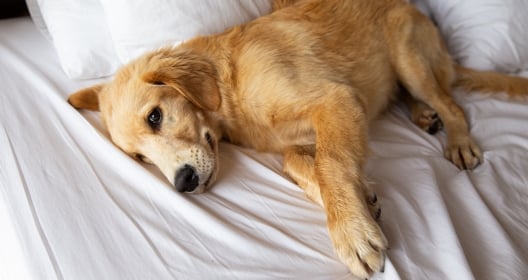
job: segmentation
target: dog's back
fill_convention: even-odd
[[[287,103],[301,105],[303,100],[316,100],[318,93],[314,89],[319,81],[330,81],[350,86],[365,94],[363,102],[369,107],[367,111],[370,117],[377,115],[386,106],[392,95],[397,89],[397,77],[392,66],[385,33],[387,14],[392,10],[391,5],[408,5],[400,1],[353,1],[331,0],[329,1],[303,1],[243,26],[235,28],[213,39],[215,43],[219,41],[230,50],[229,56],[235,70],[234,77],[222,82],[253,104],[283,104]],[[211,40],[205,38],[189,42],[192,48],[202,48],[203,40]],[[255,106],[247,109],[249,116],[255,110]]]

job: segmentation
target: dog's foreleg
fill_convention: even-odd
[[[315,145],[305,145],[303,146],[292,146],[287,148],[284,152],[283,171],[295,181],[304,191],[307,197],[314,202],[324,207],[318,183],[314,171]],[[369,187],[363,188],[365,202],[366,201],[372,216],[376,221],[381,217],[381,209],[380,204],[376,195]]]
[[[290,177],[304,190],[307,197],[324,208],[324,205],[321,196],[320,189],[315,176],[314,169],[315,145],[308,145],[304,146],[295,146],[289,147],[284,151],[283,170]]]
[[[363,190],[367,187],[363,177],[363,167],[366,159],[367,149],[367,119],[363,104],[357,99],[352,89],[346,86],[328,83],[323,86],[324,94],[309,109],[311,119],[316,135],[315,155],[313,164],[315,177],[320,189],[321,200],[325,208],[330,236],[337,254],[356,276],[365,278],[382,269],[384,262],[384,254],[387,247],[387,242],[380,228],[370,213],[365,199]]]

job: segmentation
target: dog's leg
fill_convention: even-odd
[[[390,29],[392,56],[392,61],[401,82],[414,98],[421,100],[437,112],[444,125],[447,135],[447,144],[445,156],[461,169],[473,169],[483,160],[481,151],[469,134],[468,124],[463,111],[455,102],[451,95],[451,87],[455,76],[453,63],[446,51],[434,25],[423,15],[411,7],[395,10],[389,23]]]
[[[319,88],[326,93],[318,99],[316,104],[311,104],[307,111],[310,116],[316,135],[315,155],[313,164],[316,181],[320,189],[321,200],[326,212],[329,232],[336,253],[355,275],[365,278],[382,269],[384,262],[384,253],[387,248],[387,242],[379,226],[371,215],[364,196],[365,182],[363,176],[363,169],[367,152],[367,119],[363,105],[353,94],[353,90],[343,85],[326,84]]]
[[[404,101],[409,109],[410,113],[411,121],[421,129],[426,132],[430,134],[435,134],[443,128],[443,124],[436,111],[423,102],[414,98],[410,94],[406,93],[403,97]]]
[[[306,146],[295,146],[289,147],[284,151],[283,170],[289,176],[304,190],[307,197],[313,201],[324,207],[320,192],[320,190],[314,171],[314,167],[315,145],[308,145]]]
[[[314,164],[315,150],[315,145],[307,145],[305,146],[296,146],[288,147],[284,152],[284,160],[283,164],[284,168],[284,172],[290,176],[305,192],[306,196],[313,201],[324,207],[318,183],[314,172],[315,170]],[[372,216],[376,221],[381,217],[381,209],[380,204],[376,195],[370,188],[364,186],[363,190],[365,201],[366,201]]]

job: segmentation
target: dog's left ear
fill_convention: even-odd
[[[99,104],[99,96],[104,86],[103,84],[99,84],[94,86],[82,89],[76,92],[69,96],[68,101],[74,108],[79,109],[86,109],[96,111],[100,111]]]
[[[212,64],[203,58],[196,56],[187,54],[174,57],[169,57],[161,58],[155,70],[144,74],[142,78],[146,82],[158,85],[167,85],[172,87],[181,94],[188,100],[195,105],[200,108],[211,111],[216,111],[220,108],[221,98],[217,83],[217,75],[216,70]]]

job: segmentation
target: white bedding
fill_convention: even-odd
[[[28,17],[0,22],[0,279],[354,279],[334,254],[327,234],[323,210],[305,198],[303,192],[281,173],[281,156],[260,153],[226,144],[221,145],[221,169],[217,185],[207,193],[195,196],[173,192],[156,168],[137,164],[109,142],[96,113],[76,111],[65,102],[68,94],[95,81],[73,82],[64,75],[50,43],[43,38]],[[473,171],[461,171],[441,156],[445,134],[430,136],[411,124],[402,105],[394,106],[371,127],[370,144],[372,151],[367,170],[383,207],[382,226],[390,245],[385,273],[376,275],[374,279],[528,279],[528,102],[523,104],[499,100],[477,94],[468,96],[457,91],[457,96],[469,119],[472,134],[484,152],[485,162]]]

